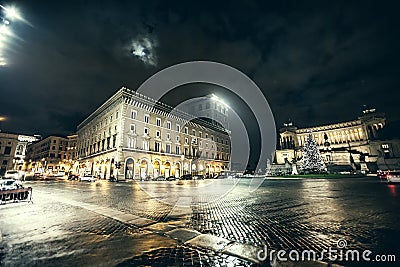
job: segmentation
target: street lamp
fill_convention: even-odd
[[[13,34],[10,28],[10,21],[19,20],[23,20],[19,12],[14,6],[6,7],[2,5],[0,5],[0,10],[2,10],[2,16],[0,13],[0,66],[4,66],[7,65],[7,62],[3,55],[3,51],[5,47],[6,39],[7,36],[13,36]]]
[[[11,20],[22,20],[22,18],[18,10],[15,6],[7,7],[5,7],[1,5],[0,6],[4,11],[4,13],[5,17]]]
[[[0,116],[0,131],[1,131],[3,120],[4,122],[7,118],[3,116]],[[0,67],[1,65],[1,56],[0,58]]]
[[[185,174],[184,161],[185,157],[183,153],[181,156],[182,165],[181,166],[181,174],[179,175],[181,175]]]

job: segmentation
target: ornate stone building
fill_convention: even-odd
[[[35,142],[28,146],[26,158],[27,170],[33,172],[37,172],[51,174],[56,174],[71,171],[73,165],[72,158],[70,158],[70,151],[68,151],[68,144],[70,139],[65,137],[57,136],[48,136],[42,140]]]
[[[42,138],[38,135],[33,136],[20,134],[1,132],[0,133],[0,175],[4,175],[5,171],[14,169],[17,170],[25,170],[25,166],[24,166],[27,148],[27,146],[33,142],[40,140]]]
[[[276,163],[286,170],[290,169],[292,162],[299,162],[302,157],[302,148],[309,133],[311,133],[319,146],[321,154],[330,171],[358,170],[363,171],[375,171],[379,168],[378,163],[381,157],[382,144],[386,142],[379,139],[379,132],[386,126],[386,119],[384,114],[376,112],[375,109],[365,109],[362,115],[356,120],[307,128],[298,128],[291,123],[287,123],[280,130],[279,148],[276,151]],[[276,165],[273,169],[277,169]]]
[[[188,104],[184,105],[182,110],[197,117],[210,119],[210,122],[215,125],[219,124],[223,126],[225,129],[229,129],[229,122],[228,118],[229,114],[229,106],[223,102],[223,100],[212,94],[201,98],[191,100]]]
[[[230,139],[226,129],[219,125],[215,125],[205,120],[199,119],[184,112],[173,108],[127,88],[123,87],[82,122],[77,128],[78,139],[77,146],[80,173],[90,173],[106,179],[112,175],[121,179],[143,179],[148,176],[155,178],[161,175],[166,177],[171,176],[180,176],[187,173],[203,175],[215,175],[228,168],[230,160]]]

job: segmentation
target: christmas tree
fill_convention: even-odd
[[[302,153],[302,162],[301,166],[303,170],[304,173],[321,173],[326,172],[326,167],[324,162],[318,149],[317,144],[313,137],[311,133],[309,133],[308,137],[304,145]]]

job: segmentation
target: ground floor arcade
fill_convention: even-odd
[[[172,176],[179,177],[185,174],[200,175],[213,177],[219,174],[223,171],[229,169],[229,162],[227,161],[200,159],[187,158],[181,155],[171,155],[126,151],[120,152],[114,151],[112,152],[94,156],[79,160],[79,167],[77,172],[81,174],[89,173],[103,179],[107,179],[112,176],[122,179],[135,179],[139,180],[151,178],[153,179],[161,176],[168,177]]]

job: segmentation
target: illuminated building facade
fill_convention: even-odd
[[[229,106],[224,103],[220,98],[212,94],[205,97],[200,98],[189,101],[189,103],[183,106],[183,110],[187,112],[196,117],[205,118],[209,119],[211,123],[215,125],[219,124],[223,126],[225,129],[229,129],[229,122],[228,118],[229,110]]]
[[[26,156],[27,146],[33,142],[40,140],[42,138],[38,135],[32,135],[34,136],[12,133],[0,132],[0,175],[4,175],[5,171],[14,169],[17,170],[26,170],[24,165]]]
[[[69,162],[68,153],[67,151],[69,138],[58,136],[49,136],[45,138],[28,146],[27,150],[26,161],[28,171],[41,173],[56,174],[62,172],[68,172],[73,164],[74,163]]]
[[[153,178],[160,176],[168,177],[173,176],[178,177],[184,174],[193,174],[213,176],[228,168],[230,160],[230,140],[227,130],[220,125],[215,125],[205,120],[199,119],[185,112],[173,108],[127,88],[123,87],[110,98],[80,124],[77,128],[78,141],[77,146],[79,161],[79,172],[92,174],[104,178],[112,176],[122,179],[144,179],[149,176]]]
[[[302,148],[309,133],[311,133],[316,141],[325,163],[332,172],[343,170],[354,171],[358,170],[367,172],[385,168],[380,164],[385,154],[383,146],[387,148],[386,157],[397,158],[398,162],[397,141],[388,142],[380,139],[379,132],[386,126],[386,119],[384,114],[376,112],[375,109],[365,109],[362,115],[356,120],[338,123],[307,128],[297,128],[290,122],[285,124],[280,130],[279,149],[276,150],[276,165],[272,168],[276,170],[279,168],[285,172],[290,172],[292,164],[296,162],[298,166],[302,157]],[[389,147],[393,148],[390,151]]]

